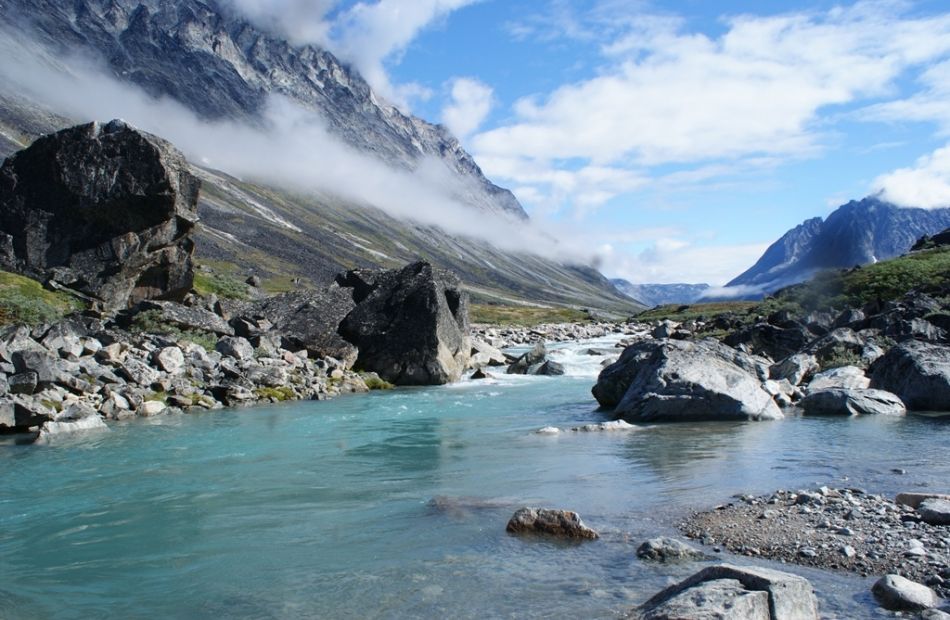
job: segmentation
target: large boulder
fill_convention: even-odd
[[[339,334],[339,327],[342,321],[355,307],[352,289],[341,287],[335,283],[328,287],[318,290],[297,291],[278,295],[256,303],[246,311],[245,315],[264,318],[272,324],[272,329],[280,335],[282,348],[293,351],[306,350],[316,357],[331,357],[343,361],[349,368],[357,360],[357,348]]]
[[[507,370],[507,374],[517,374],[522,375],[529,374],[537,374],[535,373],[545,361],[547,353],[544,343],[537,343],[532,349],[520,356],[511,364]],[[533,373],[531,371],[532,369],[536,371]]]
[[[889,391],[898,395],[910,410],[925,411],[950,411],[950,347],[916,341],[907,341],[892,349],[872,365],[870,369],[872,387]]]
[[[866,389],[829,388],[810,393],[799,403],[806,415],[867,415],[871,414],[890,415],[904,415],[907,411],[903,403],[896,395],[882,390]]]
[[[462,290],[459,278],[450,272],[435,270],[428,262],[417,262],[398,270],[370,272],[364,270],[348,273],[337,279],[340,285],[352,289],[356,306],[339,325],[339,334],[358,348],[357,367],[362,370],[375,372],[385,380],[398,385],[428,385],[449,383],[459,379],[469,360],[471,349],[468,319],[468,295]]]
[[[193,243],[190,234],[196,222],[199,182],[190,172],[184,157],[165,141],[115,120],[105,125],[93,123],[73,127],[39,138],[28,148],[9,157],[0,168],[0,266],[42,280],[52,280],[82,293],[103,309],[126,308],[144,299],[182,299],[193,284]]]
[[[593,540],[599,538],[597,532],[585,525],[578,514],[572,511],[552,509],[525,508],[518,509],[513,515],[506,526],[506,531],[515,534],[523,534],[527,533],[571,539],[584,539]]]
[[[630,422],[704,420],[756,420],[779,419],[784,417],[774,400],[762,387],[762,380],[766,379],[769,366],[715,341],[644,340],[628,347],[619,360],[602,371],[592,392],[602,407],[613,408],[615,415]]]
[[[679,583],[666,588],[643,604],[634,617],[653,620],[669,620],[687,618],[708,618],[760,620],[818,620],[817,600],[811,585],[807,580],[799,576],[774,570],[756,567],[743,567],[723,564],[708,567]]]
[[[889,574],[878,580],[872,588],[872,593],[880,605],[886,609],[894,611],[920,611],[937,606],[939,599],[934,591],[925,585],[917,583],[896,574]]]

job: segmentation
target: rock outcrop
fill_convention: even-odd
[[[397,385],[429,385],[450,383],[459,379],[468,362],[471,350],[468,320],[468,295],[462,290],[458,277],[448,271],[436,271],[428,262],[417,262],[398,270],[349,272],[337,280],[341,286],[353,289],[353,297],[356,307],[344,318],[339,327],[339,334],[359,350],[356,367],[362,370],[375,372],[385,380]]]
[[[872,365],[870,369],[872,387],[889,391],[897,394],[910,410],[925,411],[950,411],[950,347],[918,341],[907,341],[892,349]]]
[[[166,141],[133,128],[119,120],[102,125],[94,123],[73,127],[39,138],[28,148],[8,158],[0,169],[0,267],[44,281],[51,281],[79,292],[103,310],[122,309],[145,299],[181,299],[191,290],[193,279],[192,253],[194,246],[190,234],[196,222],[199,182],[190,172],[184,157]]]
[[[770,394],[762,388],[762,381],[768,378],[768,364],[715,341],[646,340],[628,347],[617,362],[603,369],[592,391],[601,406],[613,409],[615,415],[630,422],[656,421],[717,420],[766,420],[784,417]]]

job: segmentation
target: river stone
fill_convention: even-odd
[[[720,579],[705,582],[672,595],[667,599],[647,609],[643,609],[634,617],[643,620],[770,620],[769,597],[767,592],[746,590],[738,580]]]
[[[950,525],[950,500],[937,498],[928,498],[921,502],[917,509],[918,514],[923,521],[931,525],[940,526]]]
[[[551,360],[547,360],[536,369],[532,374],[547,376],[560,376],[565,374],[565,369],[563,365],[558,362]]]
[[[817,358],[813,355],[802,353],[797,353],[771,366],[769,370],[770,378],[779,381],[785,379],[793,386],[797,386],[820,370]]]
[[[516,361],[511,364],[507,370],[507,374],[515,374],[522,375],[527,374],[532,367],[540,368],[540,365],[544,363],[547,353],[544,343],[537,343],[531,350],[518,357]]]
[[[128,126],[120,120],[105,124],[91,123],[70,128],[37,139],[32,145],[8,158],[0,169],[0,264],[6,269],[41,280],[53,280],[91,298],[96,306],[106,309],[124,309],[146,298],[182,299],[193,286],[193,244],[191,233],[197,220],[198,179],[192,175],[184,157],[166,141]]]
[[[756,567],[745,567],[724,564],[708,567],[679,583],[665,589],[650,599],[639,608],[640,617],[659,618],[739,618],[744,616],[721,615],[731,613],[726,609],[704,605],[702,597],[698,600],[699,608],[694,610],[697,615],[646,616],[651,612],[682,593],[698,587],[702,588],[706,583],[727,580],[737,581],[747,591],[766,593],[767,597],[767,614],[761,617],[765,620],[818,620],[818,603],[811,585],[807,580],[799,576],[774,570]],[[712,600],[723,600],[714,596]]]
[[[950,411],[950,347],[917,341],[907,341],[893,348],[886,354],[875,362],[870,368],[872,387],[886,390],[897,394],[911,411]]]
[[[870,385],[870,381],[865,374],[864,370],[855,366],[843,366],[819,373],[814,376],[808,384],[806,388],[808,392],[814,392],[832,388],[840,388],[854,390],[867,389]]]
[[[872,593],[880,605],[886,609],[893,611],[919,611],[937,606],[938,598],[932,589],[922,584],[917,583],[895,574],[891,574],[883,577],[876,582],[872,588]]]
[[[525,507],[516,511],[507,524],[506,528],[508,532],[518,534],[531,533],[542,534],[556,537],[574,539],[599,539],[597,532],[586,526],[577,513],[564,510],[531,508]]]
[[[807,415],[856,415],[869,414],[892,415],[902,415],[906,414],[906,408],[900,399],[895,395],[882,390],[830,388],[814,392],[810,392],[799,404]]]
[[[665,563],[701,560],[706,556],[700,551],[687,544],[673,538],[661,537],[648,540],[640,545],[636,552],[638,557],[642,559]]]
[[[353,284],[353,298],[357,305],[340,324],[340,335],[357,347],[359,353],[355,366],[362,370],[375,372],[385,380],[397,385],[437,385],[457,381],[468,364],[471,348],[468,318],[468,294],[462,289],[460,279],[451,272],[434,269],[429,262],[416,262],[401,269],[368,273],[351,273],[337,281],[342,284]]]
[[[762,387],[759,378],[748,371],[761,366],[754,359],[715,341],[644,340],[628,347],[617,362],[602,371],[592,391],[601,406],[612,407],[615,415],[630,422],[666,420],[671,421],[706,420],[761,420],[780,419],[784,417],[774,400]]]

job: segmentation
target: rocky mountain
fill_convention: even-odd
[[[934,209],[904,208],[871,197],[858,201],[852,201],[838,208],[824,220],[817,218],[810,219],[786,233],[768,249],[754,266],[730,282],[728,287],[742,287],[745,292],[769,293],[786,286],[806,280],[819,271],[832,268],[845,268],[872,263],[901,255],[909,250],[920,237],[937,233],[950,226],[950,208]]]
[[[695,302],[710,288],[708,284],[688,284],[684,283],[662,284],[633,284],[626,280],[619,279],[611,279],[611,283],[623,294],[647,306],[654,306],[670,304],[686,304]]]
[[[453,195],[479,212],[486,211],[510,217],[514,227],[527,217],[511,193],[492,184],[445,128],[405,114],[378,98],[357,73],[326,51],[311,46],[295,47],[254,27],[216,1],[182,0],[11,0],[0,3],[0,18],[62,55],[75,50],[104,59],[116,78],[134,83],[152,95],[175,99],[206,119],[236,119],[251,123],[266,123],[262,113],[270,95],[279,95],[322,115],[332,135],[394,167],[411,170],[434,158],[444,162],[456,180]],[[330,192],[303,194],[254,179],[239,179],[218,170],[193,166],[193,173],[202,180],[196,255],[200,262],[254,274],[288,288],[291,281],[325,286],[339,271],[362,267],[394,268],[422,258],[459,274],[476,303],[533,303],[590,307],[626,313],[635,306],[594,269],[535,256],[530,246],[519,252],[499,249],[485,241],[446,233],[437,227],[401,220],[371,205],[357,205]],[[70,118],[0,83],[0,157],[21,149],[40,135],[93,119]]]

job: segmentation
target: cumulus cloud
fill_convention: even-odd
[[[457,136],[462,140],[480,127],[492,109],[493,101],[493,88],[473,78],[457,78],[451,81],[451,98],[450,102],[443,111],[442,116],[443,123]]]
[[[120,118],[140,128],[170,140],[195,163],[244,178],[308,192],[338,196],[356,204],[377,207],[398,218],[437,226],[451,234],[486,240],[497,247],[518,252],[532,247],[552,258],[587,262],[590,252],[558,240],[540,227],[482,211],[476,211],[454,198],[467,192],[456,175],[439,159],[424,160],[414,172],[394,169],[372,156],[351,148],[328,132],[322,118],[284,98],[270,98],[263,128],[233,121],[205,122],[179,103],[168,99],[155,99],[133,86],[116,80],[103,68],[88,59],[51,57],[41,45],[0,31],[0,56],[6,60],[0,66],[0,92],[36,101],[77,122]]]
[[[935,151],[931,154],[920,158],[913,167],[902,168],[881,176],[874,181],[873,189],[879,193],[881,198],[900,206],[926,208],[937,208],[950,207],[950,145]]]
[[[278,32],[294,44],[317,44],[323,46],[328,45],[331,23],[326,17],[331,9],[337,4],[337,0],[228,0],[234,7],[252,22],[269,31]]]
[[[641,176],[662,165],[694,166],[726,161],[809,157],[823,148],[823,115],[837,106],[855,105],[891,94],[896,82],[910,69],[945,58],[950,52],[950,16],[912,17],[903,14],[904,3],[861,2],[823,12],[801,12],[762,17],[748,15],[724,19],[725,32],[717,36],[687,31],[683,20],[661,16],[620,22],[626,30],[618,33],[615,24],[603,45],[601,65],[593,78],[561,86],[549,94],[524,98],[514,103],[512,122],[476,135],[470,143],[489,173],[521,186],[530,185],[542,193],[557,194],[556,179],[589,165],[638,171]]]

